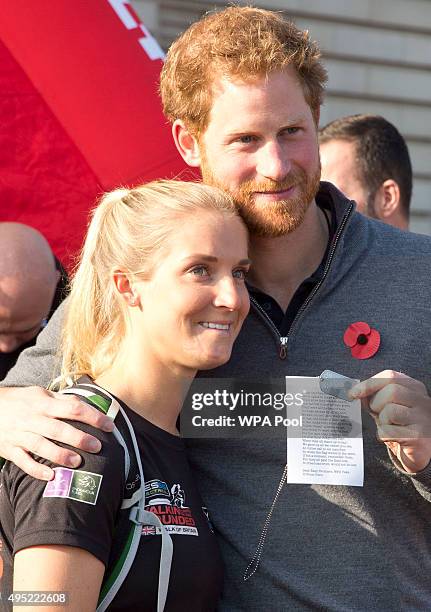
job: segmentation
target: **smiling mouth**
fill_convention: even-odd
[[[229,331],[231,324],[214,323],[208,322],[201,322],[198,324],[207,329],[213,329],[223,331]]]
[[[291,191],[293,189],[294,185],[291,186],[281,190],[267,191],[256,191],[255,194],[256,195],[271,196],[275,196],[287,193]]]

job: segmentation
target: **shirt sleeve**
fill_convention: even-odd
[[[15,365],[8,373],[5,379],[0,382],[0,386],[9,387],[21,387],[35,385],[43,387],[47,387],[51,381],[57,377],[59,373],[59,361],[56,357],[59,348],[61,329],[65,314],[66,305],[68,300],[66,299],[59,307],[53,315],[46,326],[38,336],[36,344],[22,351]]]
[[[397,469],[400,472],[410,479],[417,491],[426,501],[431,502],[431,461],[422,471],[415,473],[410,473],[406,471],[393,453],[388,448],[388,454],[392,463]]]
[[[9,496],[15,519],[15,529],[13,541],[14,553],[31,546],[55,544],[75,546],[87,550],[107,566],[117,515],[122,502],[125,483],[124,467],[125,461],[123,448],[111,433],[102,432],[89,426],[78,423],[79,428],[98,437],[102,443],[102,450],[97,454],[79,452],[84,460],[77,470],[55,466],[56,475],[53,481],[45,482],[33,479],[11,463],[6,464],[4,478],[9,490]],[[49,461],[39,460],[43,463],[55,467]]]

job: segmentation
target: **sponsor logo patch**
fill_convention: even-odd
[[[43,493],[43,497],[59,497],[71,499],[92,505],[96,504],[103,476],[98,474],[93,473],[80,470],[74,470],[62,467],[54,468],[55,476],[53,480],[48,482]]]
[[[146,482],[145,487],[145,509],[157,515],[167,532],[171,534],[187,535],[198,536],[198,529],[191,508],[186,505],[186,494],[183,486],[179,483],[174,483],[171,487],[164,481],[158,479],[154,479]],[[157,526],[143,526],[141,536],[157,535],[161,535],[161,528]]]
[[[171,493],[169,488],[166,482],[156,479],[145,482],[145,499],[147,504],[171,503]]]

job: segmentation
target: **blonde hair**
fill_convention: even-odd
[[[316,43],[311,41],[307,31],[301,30],[278,13],[258,8],[233,6],[218,12],[208,14],[190,26],[170,47],[161,74],[160,91],[165,115],[171,122],[180,118],[192,133],[198,136],[207,128],[213,95],[212,84],[216,78],[224,76],[247,80],[293,65],[304,92],[305,98],[312,111],[317,125],[319,109],[323,99],[324,88],[327,78],[326,70],[320,61],[321,53]]]
[[[56,387],[61,388],[85,374],[94,379],[111,366],[126,332],[126,310],[116,291],[112,276],[114,269],[150,277],[161,251],[165,247],[171,233],[178,228],[178,221],[202,211],[238,217],[234,203],[229,195],[216,188],[197,183],[163,180],[130,189],[118,189],[103,196],[99,204],[92,212],[87,234],[76,271],[72,281],[67,313],[61,341],[61,376],[54,382]]]

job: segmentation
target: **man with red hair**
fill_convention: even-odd
[[[178,150],[190,167],[201,167],[204,180],[232,193],[251,233],[250,254],[253,264],[248,283],[252,306],[228,364],[212,372],[213,377],[257,380],[295,376],[317,376],[327,368],[367,382],[356,388],[355,396],[365,398],[370,412],[363,415],[365,486],[286,485],[286,437],[190,440],[189,452],[222,547],[226,568],[225,591],[219,610],[387,610],[428,609],[431,599],[428,575],[431,570],[431,482],[430,399],[425,385],[430,384],[431,361],[429,333],[431,240],[388,227],[356,213],[354,204],[328,183],[319,183],[320,172],[317,127],[326,76],[317,47],[306,34],[279,13],[246,7],[232,7],[210,14],[191,26],[170,48],[161,78],[162,99]],[[70,398],[61,398],[43,390],[4,389],[0,394],[0,453],[36,476],[50,478],[52,461],[77,466],[81,457],[52,439],[86,450],[98,450],[93,427],[110,427],[107,419]],[[61,326],[61,311],[41,336],[38,347],[22,359],[6,381],[7,385],[47,384]],[[343,339],[354,323],[362,323],[361,346],[378,336],[381,340],[368,351],[356,352]],[[79,431],[58,419],[82,420]],[[28,451],[47,459],[35,464]]]

